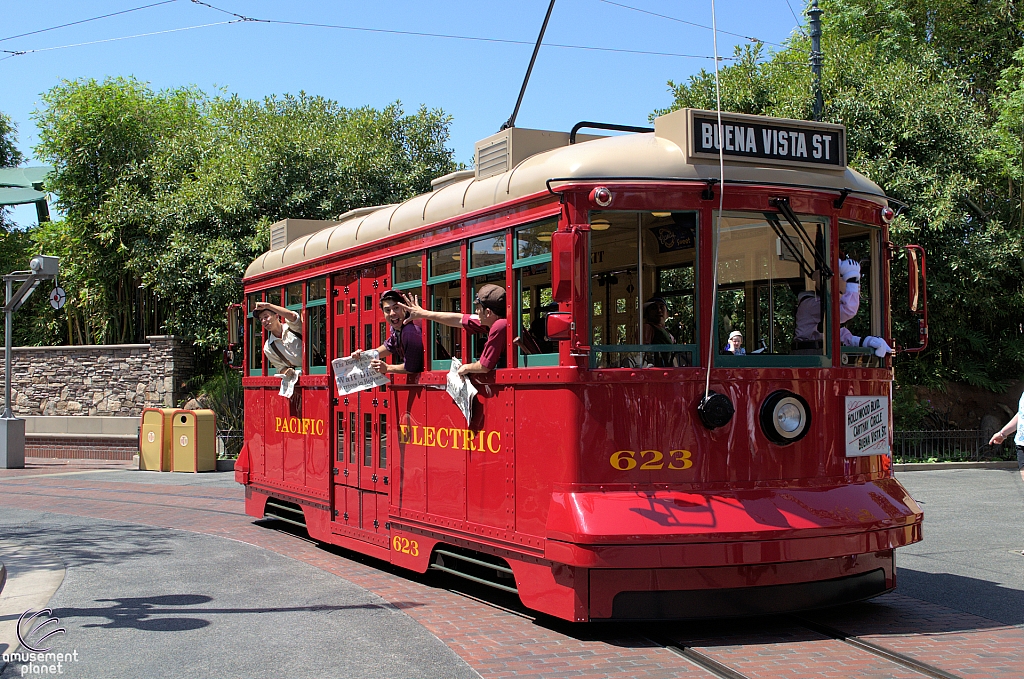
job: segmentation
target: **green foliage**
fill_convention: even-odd
[[[450,118],[438,110],[421,109],[407,116],[398,102],[380,110],[371,108],[347,109],[330,100],[302,93],[251,101],[232,96],[210,97],[191,87],[156,92],[134,79],[64,81],[43,96],[44,108],[35,114],[40,131],[39,156],[56,167],[47,189],[55,193],[66,219],[40,227],[33,236],[42,249],[62,257],[62,275],[69,293],[65,323],[53,323],[51,340],[78,343],[134,341],[145,301],[151,314],[155,304],[162,332],[174,333],[210,349],[224,342],[224,308],[241,298],[241,279],[248,264],[268,247],[269,225],[283,218],[330,219],[356,207],[397,202],[429,189],[431,179],[456,169],[447,143]]]
[[[0,111],[0,167],[16,167],[24,160],[22,155],[16,146],[17,136],[17,130],[16,126],[9,116]]]
[[[17,137],[17,127],[8,115],[0,112],[0,168],[11,167],[17,167],[24,159],[21,153],[16,147]],[[7,230],[11,227],[7,214],[8,208],[0,207],[0,230]],[[0,257],[6,257],[6,249],[0,249]]]
[[[881,186],[890,196],[908,205],[889,230],[895,244],[920,243],[928,254],[930,346],[922,357],[897,362],[897,378],[900,383],[933,385],[954,380],[999,391],[1024,372],[1024,305],[1021,188],[1024,178],[1024,33],[1010,1],[833,0],[823,3],[824,120],[847,125],[849,164]],[[738,62],[720,70],[722,110],[810,119],[813,99],[810,70],[806,65],[810,40],[796,36],[783,50],[766,55],[760,45],[737,49]],[[715,108],[714,74],[704,70],[684,83],[668,83],[674,100],[665,112],[683,107]],[[893,274],[894,337],[907,340],[915,336],[916,324],[902,309],[905,276],[897,259]]]

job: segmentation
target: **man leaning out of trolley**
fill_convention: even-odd
[[[479,359],[475,362],[464,364],[458,369],[458,374],[462,376],[471,373],[486,373],[503,366],[507,331],[505,289],[495,284],[485,284],[478,289],[474,302],[474,315],[428,310],[420,306],[417,295],[406,295],[403,306],[410,316],[406,322],[421,318],[452,327],[463,327],[471,333],[480,334],[487,331],[487,338]]]
[[[422,333],[419,327],[413,323],[406,323],[409,315],[402,303],[403,299],[400,293],[394,290],[388,290],[382,294],[379,302],[383,313],[390,327],[390,336],[380,347],[370,352],[377,352],[370,364],[371,368],[381,374],[404,374],[419,373],[423,371],[423,350]],[[364,352],[357,348],[350,356],[355,359]],[[391,357],[394,363],[388,364],[384,359]]]
[[[291,377],[301,368],[303,344],[301,316],[294,311],[268,302],[261,301],[256,303],[253,315],[267,332],[267,339],[263,348],[264,354],[275,368],[283,371],[283,375]]]

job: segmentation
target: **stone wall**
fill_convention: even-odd
[[[176,407],[185,396],[183,384],[192,374],[194,359],[193,349],[174,336],[147,336],[148,344],[39,347],[17,347],[13,348],[12,399],[16,416],[42,415],[95,416],[125,416],[138,417],[145,407]],[[4,379],[4,351],[0,347],[0,380]]]

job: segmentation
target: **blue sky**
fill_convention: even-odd
[[[36,51],[0,60],[0,109],[18,124],[19,146],[32,165],[37,134],[31,115],[44,92],[64,79],[133,76],[157,89],[195,85],[211,93],[221,88],[247,98],[302,91],[331,98],[346,106],[384,106],[399,99],[409,112],[423,104],[452,114],[451,145],[459,162],[471,160],[474,142],[495,132],[512,112],[548,0],[522,0],[499,2],[381,0],[374,2],[339,0],[210,0],[215,9],[189,0],[4,0],[0,50]],[[645,126],[651,111],[671,103],[667,83],[713,67],[712,59],[565,48],[554,44],[711,57],[713,53],[712,31],[685,23],[712,25],[711,0],[557,0],[516,124],[520,127],[568,130],[581,119]],[[800,0],[716,0],[720,55],[729,56],[745,39],[725,31],[778,44],[790,36],[804,7]],[[244,21],[166,32],[236,19],[226,11],[261,19],[526,42],[519,44]],[[22,37],[4,38],[156,3],[152,7]],[[34,207],[17,209],[14,219],[26,226],[35,222]],[[121,40],[110,40],[145,33],[157,34]]]

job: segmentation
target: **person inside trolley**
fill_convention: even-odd
[[[797,299],[796,322],[796,332],[793,353],[821,353],[822,345],[822,323],[821,298],[816,289],[801,292]],[[839,303],[840,323],[844,324],[858,314],[860,303],[860,280],[861,272],[860,263],[850,258],[840,259],[838,287],[840,296]],[[882,357],[893,351],[882,337],[868,336],[860,337],[852,334],[845,326],[840,326],[840,341],[843,346],[859,346],[874,349],[875,356]],[[815,270],[812,277],[817,288],[820,281],[820,270]]]
[[[668,317],[667,305],[664,299],[659,297],[653,297],[643,305],[643,344],[675,344],[675,340],[672,334],[666,329],[665,323]],[[646,354],[644,358],[645,362],[655,367],[670,367],[675,364],[673,352],[655,352]]]
[[[301,316],[296,312],[268,302],[261,301],[256,303],[253,315],[267,332],[267,339],[263,347],[264,354],[276,369],[282,371],[283,376],[292,377],[301,368],[303,345]]]
[[[417,295],[406,295],[404,304],[399,305],[408,313],[405,323],[409,324],[413,320],[421,318],[452,327],[462,327],[472,333],[479,334],[487,333],[487,338],[479,359],[471,363],[463,364],[458,370],[459,376],[471,373],[486,373],[504,365],[507,330],[505,288],[492,284],[485,284],[478,289],[474,302],[474,314],[466,314],[428,310],[421,307]]]
[[[743,347],[743,336],[741,332],[736,329],[729,334],[727,343],[723,349],[723,353],[730,353],[734,355],[745,355],[746,351]]]
[[[423,345],[421,328],[413,323],[406,323],[409,314],[403,304],[402,294],[394,290],[388,290],[381,295],[380,306],[390,327],[390,335],[384,343],[376,349],[377,357],[371,361],[370,365],[372,369],[381,374],[404,374],[419,373],[423,371]],[[364,350],[356,349],[350,356],[357,358]],[[384,359],[392,356],[395,363],[389,364]]]

